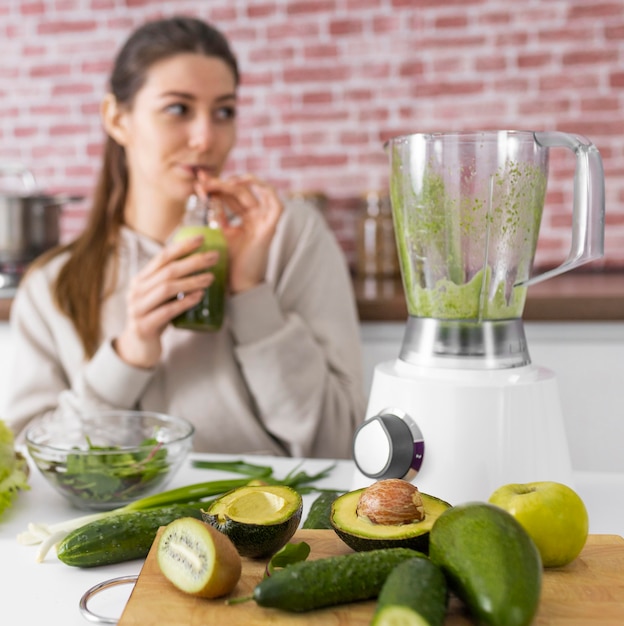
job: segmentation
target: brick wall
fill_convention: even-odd
[[[112,56],[130,30],[145,19],[175,12],[195,14],[215,22],[230,38],[242,66],[240,140],[230,164],[232,170],[250,170],[273,181],[281,190],[319,189],[329,197],[327,216],[351,262],[354,258],[355,200],[364,190],[386,186],[388,169],[383,140],[404,132],[485,128],[508,128],[570,131],[588,136],[602,152],[606,175],[607,218],[605,259],[592,265],[597,268],[624,269],[624,0],[350,0],[0,0],[0,160],[18,160],[31,167],[43,189],[71,191],[88,196],[98,167],[102,135],[98,112]],[[536,263],[549,267],[564,258],[569,243],[573,156],[557,152],[551,162],[551,177]],[[62,228],[65,239],[81,230],[87,202],[66,207]]]

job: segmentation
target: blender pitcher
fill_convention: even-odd
[[[600,153],[583,137],[559,132],[489,131],[406,135],[387,142],[391,166],[390,189],[395,233],[409,316],[398,358],[378,363],[374,370],[365,419],[354,434],[353,457],[356,467],[353,489],[387,478],[403,478],[414,481],[421,490],[453,504],[471,500],[485,500],[502,484],[552,480],[572,486],[572,468],[555,372],[531,362],[521,318],[528,286],[602,256],[604,231],[604,179]],[[571,249],[562,265],[534,276],[532,272],[547,185],[549,149],[565,146],[576,154]]]
[[[520,366],[529,362],[521,319],[528,285],[564,272],[603,255],[604,211],[604,181],[601,158],[595,146],[583,137],[559,132],[492,131],[424,134],[414,134],[391,139],[387,144],[391,163],[390,188],[396,236],[409,319],[401,357],[410,362],[440,366],[492,368]],[[531,277],[547,185],[549,148],[566,147],[576,153],[571,249],[567,259],[558,267]]]

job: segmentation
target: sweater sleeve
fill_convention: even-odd
[[[282,257],[279,270],[269,277],[275,280],[232,298],[230,304],[230,322],[236,345],[236,353],[248,387],[255,401],[259,418],[270,433],[281,442],[292,456],[350,458],[354,430],[364,416],[364,401],[361,351],[358,320],[352,285],[345,260],[339,247],[320,214],[312,213],[303,219],[299,216],[279,234]]]
[[[27,276],[20,286],[11,310],[12,356],[12,369],[6,411],[6,421],[18,435],[32,419],[48,414],[79,414],[89,410],[107,408],[133,408],[154,372],[130,367],[118,357],[109,342],[104,342],[92,359],[87,360],[78,337],[70,320],[58,310],[52,299],[50,286],[51,278],[42,270],[36,270]]]

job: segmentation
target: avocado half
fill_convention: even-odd
[[[213,502],[206,511],[201,511],[203,520],[230,538],[241,556],[259,558],[270,556],[286,545],[298,528],[302,516],[303,504],[301,495],[292,488],[279,485],[256,485],[242,487],[232,490]]]
[[[356,512],[360,498],[365,489],[359,489],[340,496],[333,502],[331,513],[330,522],[334,530],[344,543],[356,551],[365,551],[383,548],[406,547],[428,554],[429,538],[429,533],[434,523],[441,514],[452,506],[449,503],[421,492],[425,513],[425,517],[421,521],[401,524],[374,524],[365,517],[359,517]]]

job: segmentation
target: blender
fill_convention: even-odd
[[[404,135],[388,141],[391,203],[404,290],[409,314],[398,358],[377,364],[374,370],[366,416],[353,438],[353,455],[356,466],[353,489],[388,477],[412,480],[420,490],[455,504],[472,500],[485,500],[502,484],[548,480],[573,485],[571,463],[555,372],[532,363],[521,319],[528,287],[603,256],[604,238],[604,177],[601,157],[595,146],[582,136],[560,132],[488,131]],[[560,266],[532,276],[532,272],[547,186],[549,150],[558,146],[573,151],[576,158],[570,253]]]

